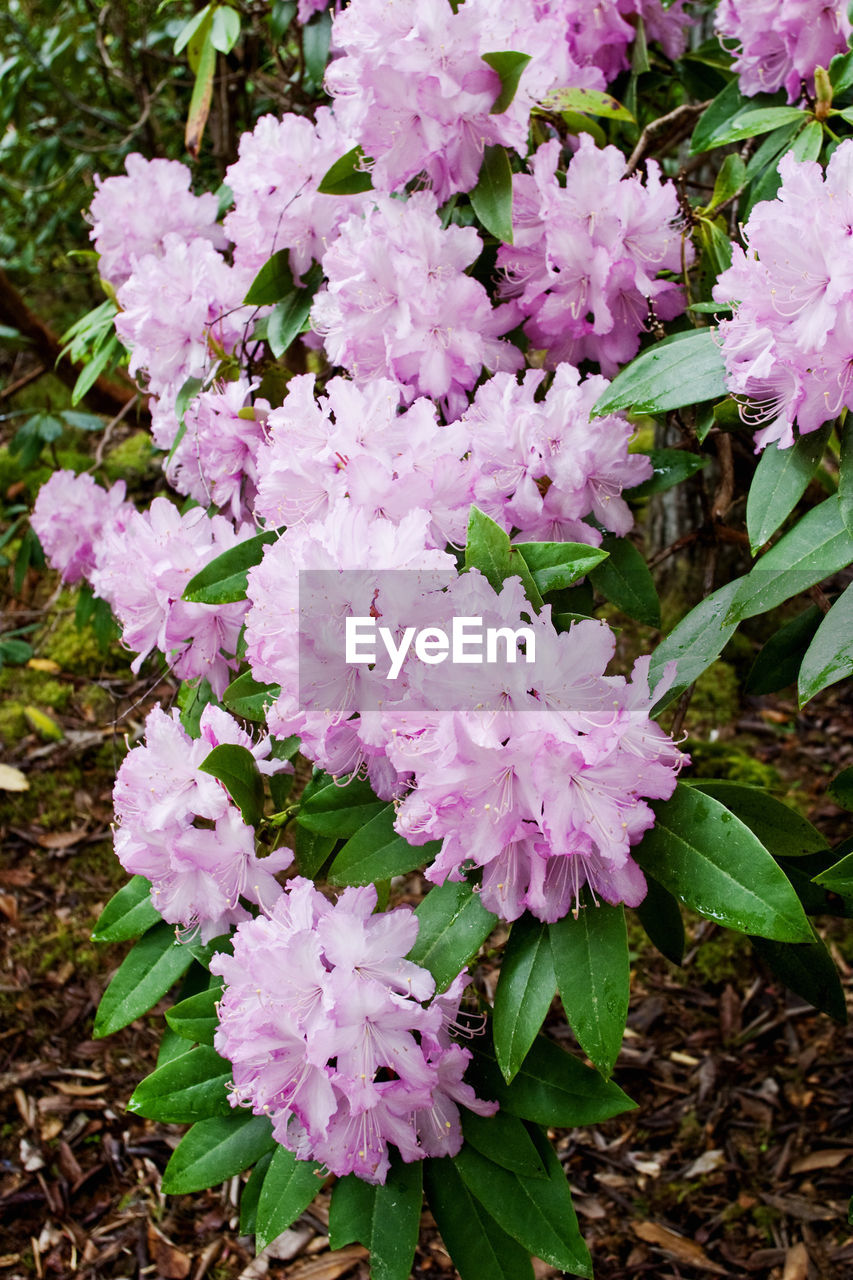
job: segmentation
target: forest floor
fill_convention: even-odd
[[[149,706],[175,697],[171,684],[129,679],[121,657],[91,681],[93,639],[72,630],[73,603],[56,596],[33,662],[0,675],[0,728],[8,737],[3,761],[25,772],[29,790],[0,793],[0,1025],[0,1280],[142,1277],[167,1280],[367,1279],[366,1250],[328,1251],[328,1187],[303,1217],[258,1259],[238,1227],[238,1181],[199,1195],[165,1198],[160,1189],[162,1171],[183,1130],[138,1118],[125,1110],[134,1087],[154,1066],[162,1023],[162,1008],[106,1040],[92,1040],[93,1011],[126,946],[97,947],[89,940],[94,920],[125,877],[110,848],[111,786],[128,735],[138,734]],[[853,1238],[846,1222],[853,1182],[853,1030],[836,1025],[769,978],[744,938],[687,916],[688,950],[681,968],[658,956],[638,927],[631,935],[634,974],[629,1024],[614,1076],[639,1107],[607,1123],[556,1135],[598,1280],[724,1276],[777,1280],[843,1280],[853,1274]],[[740,703],[730,723],[707,734],[694,750],[707,763],[736,734],[745,766],[770,770],[832,841],[849,836],[849,819],[824,797],[828,778],[853,761],[853,732],[842,694],[830,690],[802,714],[785,694]],[[452,1274],[452,1266],[426,1213],[413,1274],[419,1280]],[[831,918],[820,925],[853,1002],[853,927]],[[26,583],[10,616],[15,626],[43,617],[43,604],[27,602]],[[475,977],[487,991],[493,975],[485,961]],[[403,888],[410,902],[421,892],[417,876]],[[537,1262],[537,1278],[559,1274]],[[562,1034],[556,1007],[550,1031]]]

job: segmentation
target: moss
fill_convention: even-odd
[[[146,431],[141,430],[133,433],[108,453],[103,465],[103,475],[111,483],[124,478],[131,486],[133,481],[156,475],[159,470],[158,460],[162,455],[155,451],[150,434]]]
[[[717,660],[699,677],[691,700],[687,716],[687,723],[694,732],[708,732],[728,726],[737,718],[740,708],[740,690],[738,678],[733,667],[723,660]]]
[[[57,611],[47,630],[42,634],[37,645],[38,656],[52,659],[65,671],[77,674],[92,674],[100,670],[103,664],[103,656],[91,628],[78,629],[74,620],[73,611],[76,600],[76,593],[63,592],[58,602]]]
[[[762,762],[746,749],[731,742],[707,742],[689,736],[683,747],[690,754],[692,763],[689,769],[689,777],[723,779],[766,788],[777,791],[783,787],[780,775],[773,766]]]
[[[6,666],[0,672],[0,695],[4,694],[23,704],[31,704],[51,710],[62,711],[67,709],[74,692],[72,684],[60,680],[49,674],[24,667],[12,667]]]
[[[28,774],[29,790],[25,792],[9,793],[5,802],[10,823],[17,826],[29,826],[36,822],[42,830],[68,830],[69,819],[75,812],[75,794],[85,783],[86,779],[80,766],[72,761],[66,761],[61,771],[47,771],[43,773],[32,771]]]
[[[702,984],[724,984],[729,983],[738,988],[753,975],[750,944],[744,935],[730,929],[716,931],[700,942],[691,963],[692,972]]]

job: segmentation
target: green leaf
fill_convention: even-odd
[[[307,326],[314,299],[314,291],[307,289],[294,289],[286,298],[279,302],[268,319],[267,340],[273,356],[278,359]]]
[[[812,509],[761,558],[746,577],[740,580],[740,587],[726,616],[726,622],[734,622],[766,612],[847,566],[853,559],[853,535],[844,527],[837,496],[833,496]]]
[[[695,155],[719,145],[718,137],[723,136],[737,114],[750,108],[752,100],[744,96],[740,91],[738,80],[734,77],[710,104],[699,118],[690,141],[690,154]]]
[[[326,1174],[322,1166],[312,1161],[298,1160],[292,1152],[281,1146],[277,1146],[260,1191],[256,1217],[256,1252],[260,1253],[298,1218],[313,1200],[322,1187]]]
[[[350,837],[386,808],[386,803],[378,799],[367,782],[356,777],[334,780],[325,774],[321,783],[310,795],[304,796],[296,821],[313,833],[341,838]]]
[[[829,424],[822,429],[799,437],[792,447],[781,449],[774,442],[764,449],[753,477],[747,500],[746,517],[752,552],[756,554],[781,525],[794,508],[807,487],[821,460],[831,429]]]
[[[838,862],[813,877],[815,883],[832,892],[848,897],[853,891],[853,853],[848,853]]]
[[[804,114],[796,107],[779,106],[777,107],[763,107],[747,111],[741,111],[730,123],[730,127],[717,138],[714,145],[719,146],[757,136],[788,124],[801,122]]]
[[[501,84],[500,92],[490,110],[491,115],[505,112],[514,99],[522,74],[531,60],[530,55],[513,51],[503,51],[481,55],[483,60],[498,74]]]
[[[234,680],[225,690],[222,696],[222,700],[227,709],[244,719],[260,723],[265,722],[266,710],[277,698],[281,691],[279,686],[259,684],[252,675],[251,671],[247,670]]]
[[[534,1274],[528,1252],[511,1238],[468,1190],[450,1159],[431,1159],[424,1162],[424,1187],[430,1209],[453,1262],[462,1280],[533,1280]]]
[[[699,779],[689,784],[704,794],[712,796],[738,817],[758,838],[767,850],[775,857],[798,857],[828,849],[828,842],[813,825],[795,811],[768,793],[766,789],[725,780]]]
[[[653,805],[656,815],[655,825],[631,851],[636,861],[674,895],[698,913],[734,929],[785,942],[811,941],[811,931],[800,903],[787,877],[750,829],[716,799],[684,784],[678,784],[672,799]]]
[[[731,266],[732,256],[732,245],[723,227],[723,219],[722,216],[713,221],[706,218],[699,218],[699,232],[705,259],[710,265],[711,274],[720,275]]]
[[[180,31],[174,42],[173,49],[175,56],[179,55],[199,29],[209,20],[211,5],[208,4],[201,9]]]
[[[331,16],[328,9],[313,16],[302,28],[302,39],[303,59],[308,87],[318,90],[322,88],[325,70],[329,55],[331,36]]]
[[[653,579],[644,558],[629,539],[609,534],[602,540],[602,549],[608,551],[608,558],[590,572],[590,580],[597,591],[624,613],[642,623],[657,628],[660,624],[660,604]]]
[[[653,473],[647,480],[625,491],[623,496],[633,499],[643,499],[653,494],[665,491],[693,475],[708,465],[708,459],[686,450],[660,448],[647,450],[647,455],[652,465]]]
[[[159,921],[161,917],[152,904],[150,882],[142,876],[135,876],[114,895],[98,918],[91,936],[94,942],[116,942],[138,937]]]
[[[370,1280],[409,1280],[419,1235],[423,1191],[423,1162],[417,1161],[407,1164],[394,1157],[384,1185],[373,1186],[352,1174],[338,1181],[333,1190],[329,1218],[329,1242],[332,1249],[337,1250],[352,1242],[361,1243],[370,1250]]]
[[[505,1080],[509,1082],[515,1077],[543,1023],[557,989],[546,925],[526,914],[513,924],[503,957],[494,1005],[493,1034],[497,1060]]]
[[[329,882],[334,885],[367,885],[379,880],[390,879],[424,865],[438,854],[442,843],[434,841],[426,845],[416,847],[410,844],[394,830],[395,805],[387,804],[349,839],[334,859],[328,874]]]
[[[572,914],[549,926],[550,944],[559,992],[568,1021],[583,1051],[606,1078],[610,1076],[621,1046],[627,1018],[630,979],[627,932],[623,907],[602,903],[592,906],[587,898],[576,919]]]
[[[751,938],[754,949],[776,976],[791,990],[806,1000],[814,1007],[843,1025],[847,1023],[847,1015],[845,995],[836,967],[823,941],[815,934],[811,942],[806,944],[787,944],[759,938]]]
[[[274,1151],[269,1151],[257,1161],[242,1191],[240,1198],[240,1212],[239,1229],[241,1235],[254,1235],[256,1229],[258,1204],[263,1183],[273,1157]]]
[[[592,409],[593,416],[599,416],[631,408],[635,413],[656,413],[717,398],[726,395],[725,367],[713,328],[702,328],[675,335],[656,343],[639,355],[618,373]]]
[[[803,659],[799,674],[798,687],[799,703],[801,707],[823,689],[853,674],[853,586],[848,586],[820,623]]]
[[[333,164],[322,178],[317,188],[318,193],[334,195],[350,195],[373,189],[370,175],[363,166],[366,161],[361,147],[356,146]]]
[[[152,1008],[190,966],[194,958],[191,949],[175,940],[175,927],[164,922],[151,928],[135,945],[128,954],[102,997],[95,1019],[93,1034],[97,1040],[122,1028]]]
[[[541,1179],[548,1176],[542,1159],[523,1122],[506,1111],[498,1111],[494,1115],[485,1117],[463,1107],[461,1114],[462,1125],[465,1142],[493,1162],[506,1169],[532,1179]]]
[[[150,1119],[166,1123],[185,1123],[231,1113],[227,1087],[233,1076],[233,1066],[218,1055],[212,1047],[200,1045],[182,1054],[143,1079],[137,1087],[128,1103],[128,1110]]]
[[[210,25],[205,29],[201,27],[190,42],[189,53],[190,66],[195,63],[195,79],[186,122],[184,140],[186,149],[194,160],[199,155],[203,133],[211,107],[217,52],[210,39]],[[194,45],[198,51],[194,58]]]
[[[512,217],[513,194],[511,165],[505,148],[498,145],[485,146],[483,159],[477,183],[469,195],[470,202],[483,227],[498,240],[508,244],[513,244]]]
[[[464,1146],[453,1162],[464,1183],[493,1218],[500,1221],[502,1228],[534,1255],[572,1275],[592,1277],[592,1265],[589,1253],[581,1237],[566,1176],[548,1141],[542,1143],[543,1152],[549,1155],[547,1180],[526,1178],[494,1163],[468,1145]]]
[[[542,600],[538,588],[525,560],[517,548],[511,546],[508,534],[494,521],[473,505],[469,515],[465,553],[465,569],[476,568],[482,573],[495,591],[500,592],[505,578],[516,575],[520,577],[525,593],[535,610],[541,608]]]
[[[817,606],[812,605],[777,631],[760,650],[747,677],[745,688],[748,693],[761,695],[778,691],[796,682],[802,660],[823,617]]]
[[[685,947],[685,933],[683,919],[676,898],[646,872],[647,894],[636,910],[644,929],[652,943],[665,958],[678,965],[682,964]]]
[[[337,837],[320,835],[296,824],[294,835],[294,850],[296,865],[300,874],[309,878],[315,878],[337,843]]]
[[[790,150],[792,155],[799,161],[813,161],[818,159],[823,145],[824,133],[822,124],[816,120],[810,120],[796,135]]]
[[[247,575],[250,568],[260,563],[266,545],[277,541],[279,534],[271,530],[250,537],[214,558],[187,583],[182,596],[183,601],[195,603],[218,604],[244,600],[246,596]]]
[[[415,911],[419,924],[417,939],[408,956],[410,960],[429,970],[435,979],[437,992],[443,991],[476,954],[497,923],[497,917],[484,908],[475,889],[466,882],[448,882],[431,889]]]
[[[235,744],[226,743],[215,746],[199,766],[199,770],[211,775],[222,783],[239,809],[247,826],[257,826],[263,816],[264,798],[263,782],[255,758],[248,748]]]
[[[269,1118],[237,1110],[229,1115],[200,1120],[191,1127],[171,1156],[162,1177],[162,1191],[168,1195],[188,1194],[216,1186],[242,1172],[276,1147]]]
[[[743,160],[738,154],[734,153],[725,157],[717,175],[709,208],[714,209],[732,199],[743,187],[747,182],[746,166]]]
[[[853,811],[853,767],[848,767],[836,776],[828,788],[828,795],[836,805],[849,811]]]
[[[215,1030],[218,1026],[217,1003],[221,996],[223,983],[221,979],[217,979],[207,989],[182,1000],[167,1011],[165,1016],[168,1025],[182,1038],[205,1045],[213,1046]]]
[[[220,5],[214,10],[211,27],[210,40],[214,48],[220,52],[227,55],[235,47],[240,35],[240,17],[236,10],[228,5],[224,6]]]
[[[853,534],[853,416],[849,415],[840,433],[840,442],[838,496],[841,512],[842,520],[849,533]]]
[[[598,1123],[634,1108],[634,1104],[620,1088],[541,1035],[536,1039],[521,1068],[511,1084],[506,1084],[490,1047],[471,1045],[474,1056],[466,1074],[481,1098],[497,1100],[503,1110],[524,1119],[548,1126],[569,1127]]]
[[[568,111],[579,112],[595,116],[619,119],[634,122],[634,118],[630,111],[611,95],[595,90],[577,87],[568,87],[549,91],[542,100],[542,107],[548,111]]]
[[[245,304],[257,306],[265,306],[277,303],[293,291],[294,283],[290,265],[290,249],[281,249],[274,253],[268,261],[258,271],[244,299]]]
[[[736,629],[736,623],[724,623],[725,616],[744,579],[736,579],[711,594],[683,618],[652,654],[649,671],[649,684],[652,691],[663,677],[668,663],[675,660],[677,667],[675,682],[666,692],[660,695],[651,714],[656,714],[688,688],[718,657]]]
[[[542,596],[551,591],[568,587],[578,579],[586,575],[607,557],[608,551],[584,544],[565,542],[534,542],[515,544],[513,549],[522,557],[530,572],[537,588]]]

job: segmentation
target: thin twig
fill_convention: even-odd
[[[0,401],[11,398],[15,394],[24,387],[37,380],[47,372],[47,366],[42,364],[35,367],[35,368],[0,390]]]
[[[626,177],[633,173],[644,156],[652,138],[672,127],[678,127],[698,116],[710,105],[710,100],[697,104],[683,104],[667,114],[645,126],[635,147],[630,156],[624,173]]]

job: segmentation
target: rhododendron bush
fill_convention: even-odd
[[[849,847],[833,850],[805,819],[759,788],[692,777],[681,731],[694,684],[744,621],[812,593],[782,624],[771,614],[751,679],[761,693],[796,684],[801,704],[851,673],[853,522],[853,59],[846,9],[818,0],[722,0],[714,14],[682,0],[355,0],[331,7],[301,0],[282,39],[303,40],[306,72],[292,111],[260,116],[213,195],[179,161],[128,156],[124,174],[96,179],[90,233],[130,371],[146,395],[164,483],[144,510],[89,475],[58,470],[40,492],[31,522],[54,569],[110,606],[135,672],[169,670],[182,687],[176,706],[152,709],[115,780],[115,852],[131,879],[102,913],[97,938],[136,941],[104,994],[95,1034],[117,1031],[173,992],[159,1064],[129,1103],[145,1117],[191,1125],[165,1170],[163,1190],[185,1194],[246,1173],[240,1219],[262,1249],[332,1181],[330,1241],[368,1245],[376,1278],[406,1280],[424,1195],[462,1279],[532,1277],[531,1255],[575,1276],[593,1274],[549,1130],[599,1122],[634,1105],[612,1078],[629,1008],[628,911],[676,963],[685,941],[678,904],[749,936],[782,981],[834,1017],[844,1013],[833,961],[808,915],[853,908]],[[687,546],[703,556],[702,588],[667,632],[639,520],[647,500],[680,484],[702,494],[704,518],[654,561]],[[215,66],[241,39],[238,8],[212,3],[180,34],[197,77],[187,134],[197,152]],[[576,1042],[570,1051],[542,1029],[556,996]],[[617,615],[638,638],[634,663],[615,660]],[[488,992],[472,966],[485,947],[500,976]]]

